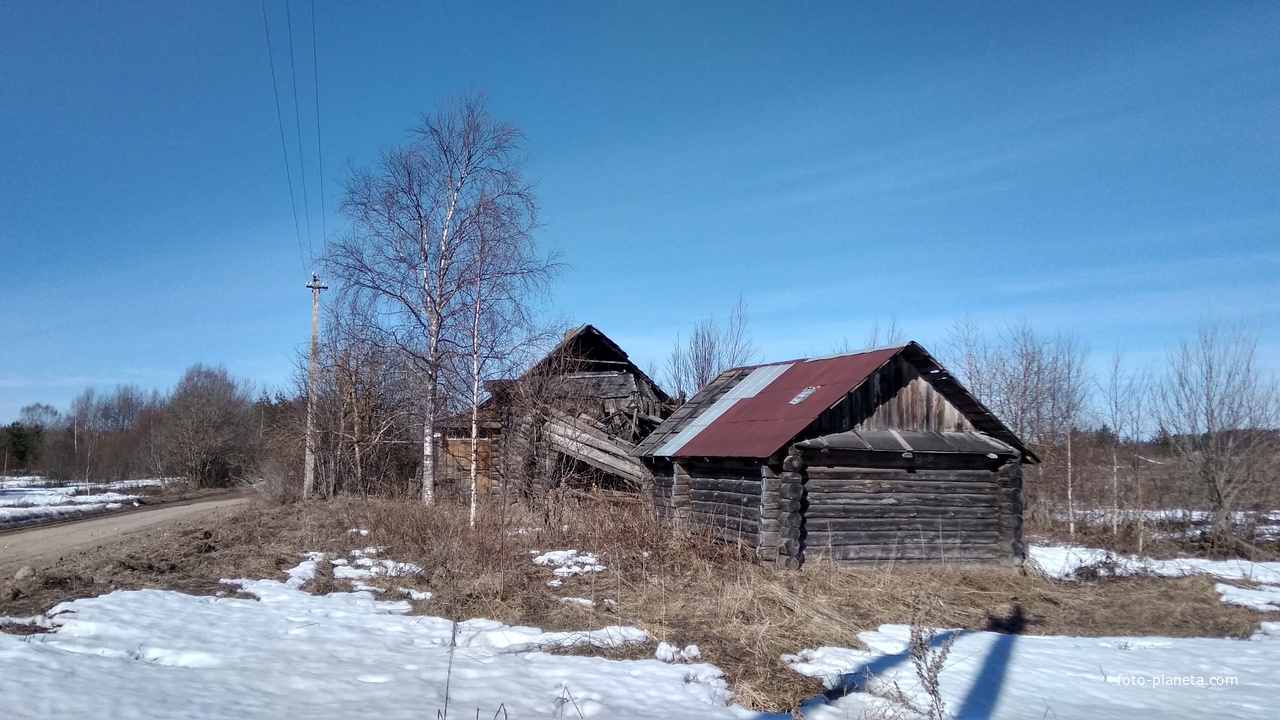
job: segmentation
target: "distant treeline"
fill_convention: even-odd
[[[3,428],[0,438],[5,474],[36,473],[57,481],[109,481],[160,475],[185,478],[197,486],[225,486],[238,479],[247,479],[262,461],[275,429],[289,425],[291,417],[301,411],[295,400],[279,395],[254,397],[248,384],[231,377],[224,368],[195,365],[189,369],[169,395],[126,384],[105,392],[90,387],[79,394],[65,412],[43,402],[22,407],[18,420]]]

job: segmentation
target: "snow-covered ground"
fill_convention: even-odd
[[[411,592],[394,585],[425,571],[414,565],[377,557],[380,549],[372,546],[335,559],[311,552],[282,579],[224,581],[256,599],[193,596],[157,590],[120,592],[65,603],[34,619],[0,619],[0,624],[29,623],[53,629],[44,635],[0,635],[0,693],[6,718],[279,718],[424,718],[446,709],[453,718],[658,718],[787,720],[791,715],[761,715],[736,705],[718,668],[700,661],[699,648],[659,644],[655,659],[626,661],[548,654],[547,649],[587,644],[606,647],[650,641],[643,629],[613,626],[575,632],[549,632],[479,619],[454,624],[438,617],[408,615],[409,601],[377,599]],[[1265,623],[1253,639],[1090,638],[1018,636],[984,632],[938,632],[934,644],[956,637],[938,682],[948,710],[957,720],[1044,718],[1275,718],[1274,693],[1280,673],[1280,623]],[[907,647],[910,628],[888,625],[859,635],[867,650],[825,647],[798,651],[783,659],[797,672],[822,679],[831,692],[804,705],[805,717],[815,720],[914,716],[901,702],[923,707],[926,701]],[[324,564],[369,589],[315,596],[300,589]],[[1279,569],[1188,564],[1229,577],[1271,578]],[[1067,552],[1059,548],[1032,552],[1065,574]],[[589,554],[563,551],[552,557],[595,566]],[[1085,560],[1094,557],[1076,548],[1069,557]],[[412,598],[430,603],[428,593]]]
[[[621,662],[545,653],[542,649],[587,644],[609,646],[648,641],[648,633],[635,628],[605,627],[586,632],[547,632],[480,619],[454,624],[442,618],[406,615],[407,601],[381,602],[368,591],[314,596],[298,589],[314,572],[319,559],[312,556],[292,571],[288,580],[240,580],[232,582],[258,600],[193,596],[163,591],[120,592],[64,603],[39,620],[57,628],[54,633],[22,636],[0,634],[0,693],[6,718],[357,718],[432,718],[447,707],[451,718],[572,718],[745,718],[755,714],[728,705],[729,693],[718,669],[708,664],[671,664],[655,660]]]
[[[66,517],[93,512],[118,509],[138,498],[138,495],[120,491],[159,486],[166,482],[162,479],[147,479],[87,484],[55,485],[40,477],[0,478],[0,527],[12,526],[51,518]]]
[[[987,632],[958,632],[938,682],[947,711],[958,720],[1025,720],[1029,718],[1124,720],[1131,718],[1197,719],[1259,719],[1276,717],[1275,695],[1280,672],[1280,623],[1269,623],[1251,640],[1196,638],[1086,638],[1009,635]],[[895,703],[880,698],[894,696],[898,690],[920,708],[928,705],[907,648],[911,628],[901,625],[888,625],[858,635],[869,651],[829,648],[805,651],[785,658],[798,673],[822,678],[836,700],[819,699],[804,709],[808,720],[830,720],[866,717],[897,717]],[[946,631],[933,636],[936,648],[954,633]]]
[[[1237,584],[1219,583],[1215,586],[1224,602],[1239,605],[1262,611],[1280,611],[1280,562],[1255,562],[1241,559],[1217,560],[1198,558],[1183,558],[1171,560],[1160,560],[1132,555],[1119,554],[1100,549],[1068,545],[1028,546],[1028,556],[1050,577],[1062,580],[1078,579],[1083,568],[1097,575],[1121,576],[1143,574],[1161,577],[1183,577],[1193,575],[1204,575]],[[1239,587],[1240,582],[1251,587]]]

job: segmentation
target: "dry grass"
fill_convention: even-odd
[[[278,577],[307,549],[342,555],[366,545],[385,548],[381,556],[418,564],[426,570],[419,578],[397,578],[395,585],[433,592],[433,600],[414,603],[414,611],[459,619],[481,617],[556,630],[623,624],[645,628],[656,640],[701,646],[704,660],[723,668],[741,703],[758,710],[786,711],[821,690],[816,681],[791,673],[778,656],[821,645],[859,646],[856,634],[885,623],[908,623],[921,616],[945,626],[982,630],[1020,611],[1028,633],[1082,635],[1249,636],[1261,621],[1280,617],[1221,604],[1209,579],[1127,578],[1067,585],[1036,576],[1016,577],[999,570],[889,568],[848,572],[813,561],[798,573],[757,566],[748,550],[694,535],[677,536],[638,508],[590,502],[564,511],[548,523],[515,507],[483,507],[478,528],[468,528],[464,509],[447,506],[426,509],[409,500],[372,499],[282,506],[254,505],[221,520],[172,526],[149,536],[72,557],[38,571],[12,600],[0,594],[0,615],[31,615],[65,599],[125,588],[162,587],[198,593],[227,592],[222,577]],[[567,580],[562,588],[548,587],[549,569],[532,565],[530,552],[571,548],[596,554],[609,570]],[[590,652],[619,659],[652,657],[653,645]],[[319,593],[350,587],[323,570],[308,588]],[[583,597],[596,601],[594,609],[560,601],[560,597]],[[346,532],[353,527],[371,531],[367,537]]]

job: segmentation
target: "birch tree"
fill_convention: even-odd
[[[465,348],[468,308],[464,291],[472,281],[473,261],[480,234],[495,212],[533,227],[532,187],[523,177],[522,136],[516,126],[492,118],[484,94],[466,94],[442,103],[433,114],[424,115],[405,143],[383,151],[375,166],[351,173],[341,209],[351,222],[351,230],[329,245],[325,263],[330,273],[343,282],[343,291],[367,294],[379,306],[377,315],[389,339],[413,360],[422,375],[422,502],[435,503],[436,445],[435,439],[443,369]]]

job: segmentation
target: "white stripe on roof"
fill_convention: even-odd
[[[655,456],[669,457],[673,456],[704,429],[731,408],[738,400],[755,396],[795,363],[765,366],[754,369],[749,375],[679,432],[654,452]]]

